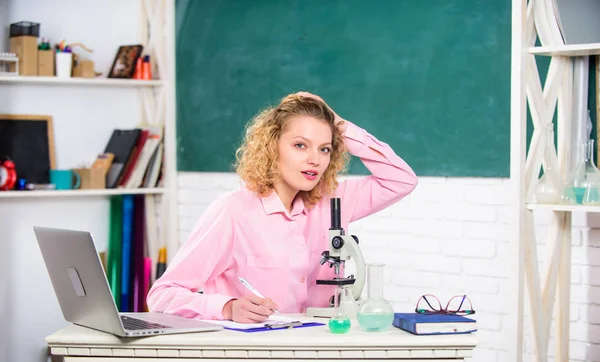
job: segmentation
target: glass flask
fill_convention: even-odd
[[[594,150],[593,146],[595,141],[590,140],[587,150],[588,166],[588,170],[594,170],[596,171],[588,174],[588,181],[584,195],[582,203],[588,205],[600,205],[600,194],[599,190],[600,184],[600,171],[596,167],[593,160]]]
[[[333,315],[329,320],[328,325],[330,332],[336,334],[342,334],[346,333],[350,330],[351,324],[349,316],[347,314],[343,304],[340,303],[342,296],[346,293],[346,289],[339,286],[335,290],[334,294],[333,307]]]
[[[598,182],[600,178],[600,172],[593,163],[593,151],[594,139],[587,141],[582,141],[579,146],[580,153],[583,157],[572,173],[569,178],[569,182],[563,193],[563,201],[579,204],[588,203],[588,204],[599,203],[598,186]]]
[[[535,193],[536,202],[540,204],[558,204],[561,200],[561,194],[564,187],[557,172],[557,169],[554,164],[552,155],[554,147],[554,135],[552,123],[551,122],[547,124],[546,141],[546,145],[544,155],[544,172],[542,176],[538,181]]]
[[[339,307],[343,310],[345,315],[350,319],[357,319],[357,303],[352,292],[350,288],[342,288],[343,292],[340,295]]]
[[[362,330],[367,331],[385,331],[392,325],[394,317],[393,309],[390,303],[383,298],[383,272],[384,264],[367,264],[367,275],[368,299],[363,303],[358,312],[357,319]]]

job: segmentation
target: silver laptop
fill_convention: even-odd
[[[67,230],[34,226],[34,231],[57,298],[64,317],[68,322],[124,337],[136,337],[163,334],[215,331],[224,329],[221,325],[156,312],[128,313],[119,313],[115,303],[91,233],[83,231]]]

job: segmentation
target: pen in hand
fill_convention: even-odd
[[[259,292],[243,278],[241,277],[239,277],[240,282],[249,290],[254,294],[259,297],[265,299],[267,299]],[[279,315],[281,314],[276,310],[273,310],[273,312]]]

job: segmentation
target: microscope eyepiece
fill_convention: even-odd
[[[331,208],[331,225],[330,230],[341,230],[341,215],[340,198],[331,198],[330,204]]]

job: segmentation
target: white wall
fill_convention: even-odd
[[[109,208],[108,199],[102,197],[77,198],[10,199],[0,198],[0,223],[2,232],[0,238],[0,343],[0,361],[43,361],[47,351],[44,338],[65,325],[32,230],[32,225],[39,225],[89,230],[95,235],[98,249],[105,250],[107,244]],[[49,85],[17,85],[0,84],[0,113],[53,115],[57,168],[74,168],[84,163],[91,164],[98,153],[102,153],[114,128],[131,128],[139,121],[139,109],[136,89]],[[96,70],[105,74],[111,65],[118,45],[139,43],[137,18],[139,11],[138,1],[12,0],[0,0],[0,12],[1,30],[0,51],[7,51],[6,31],[10,23],[25,20],[41,23],[41,37],[50,38],[53,43],[64,38],[69,42],[82,42],[95,51],[90,57],[96,62]]]
[[[508,179],[440,178],[419,177],[419,185],[412,195],[389,208],[352,224],[348,231],[358,236],[367,262],[380,261],[386,263],[385,296],[394,306],[396,311],[412,311],[419,296],[426,293],[435,294],[443,300],[460,293],[467,293],[473,303],[479,328],[477,335],[480,345],[476,348],[473,361],[482,362],[508,361],[508,346],[514,342],[508,331],[509,295],[513,292],[509,283],[509,207],[510,187]],[[600,225],[600,219],[594,214],[575,214],[573,218],[572,253],[573,262],[571,308],[571,361],[600,361],[600,307],[597,303],[600,298],[600,231],[585,225]],[[179,184],[180,242],[184,242],[193,225],[212,200],[222,193],[239,186],[236,175],[223,173],[180,173]],[[544,247],[549,214],[540,214],[535,216],[539,227],[536,235],[541,247],[539,260],[544,262]],[[534,345],[527,338],[525,343],[526,361],[530,360]],[[554,356],[554,340],[549,355]],[[530,322],[526,318],[527,330]]]

